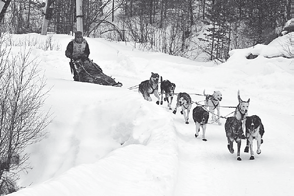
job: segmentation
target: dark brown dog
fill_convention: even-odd
[[[173,99],[174,93],[176,86],[176,85],[168,80],[163,80],[161,83],[161,99],[160,103],[161,105],[163,104],[163,100],[165,101],[167,101],[169,109],[172,110],[171,106]],[[163,99],[163,95],[165,95],[164,99]]]
[[[237,144],[237,160],[241,161],[242,160],[240,156],[241,140],[241,139],[245,139],[242,128],[242,121],[237,119],[234,117],[228,117],[225,123],[225,130],[228,143],[227,147],[232,155],[234,153],[233,142],[235,141]]]
[[[195,137],[198,137],[200,129],[201,126],[203,132],[202,139],[203,141],[207,141],[207,140],[205,136],[206,131],[206,127],[209,117],[209,112],[201,106],[196,106],[193,110],[193,119],[195,123],[196,127],[196,132]]]
[[[150,96],[152,94],[154,94],[158,99],[157,103],[159,104],[159,94],[158,90],[159,80],[159,74],[151,72],[151,76],[149,80],[142,81],[139,85],[139,92],[142,93],[143,96],[145,100],[149,101],[153,101],[152,100]]]

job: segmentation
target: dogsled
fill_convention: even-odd
[[[103,71],[100,66],[93,62],[93,60],[84,60],[86,61],[76,60],[77,61],[72,60],[71,62],[73,65],[74,69],[75,69],[78,76],[78,78],[77,80],[81,82],[85,82],[103,85],[113,86],[117,87],[121,87],[122,85],[122,83],[118,82],[115,81],[115,79],[103,73]],[[72,72],[75,70],[71,70]]]

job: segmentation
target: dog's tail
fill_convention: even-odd
[[[163,80],[161,75],[160,77],[160,85],[158,85],[160,89],[159,88],[158,92],[162,92],[161,85]]]
[[[143,86],[141,82],[138,86],[138,92],[143,94]]]
[[[203,94],[205,97],[205,101],[207,106],[207,102],[209,98],[209,95],[205,93],[205,89],[204,89]]]

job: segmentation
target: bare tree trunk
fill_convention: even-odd
[[[29,0],[28,7],[28,12],[27,23],[27,27],[29,30],[30,26],[30,21],[31,7],[31,0]]]
[[[112,22],[114,22],[114,13],[115,9],[114,11],[115,5],[115,4],[114,0],[112,2]]]
[[[5,2],[1,1],[0,7],[2,5],[3,6],[1,11],[0,9],[0,25],[1,23],[1,22],[3,19],[6,11],[11,1],[12,0],[6,0]],[[3,4],[4,2],[4,6]]]
[[[152,23],[152,18],[153,4],[153,0],[150,0],[149,11],[149,23],[152,24],[153,22]]]

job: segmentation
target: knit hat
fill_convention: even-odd
[[[83,36],[81,31],[77,31],[76,33],[75,31],[75,38],[82,38]]]

